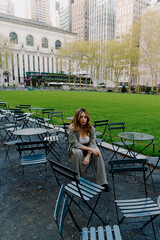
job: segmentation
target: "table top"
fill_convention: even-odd
[[[28,109],[37,110],[43,110],[45,108],[35,107],[31,107]]]
[[[73,118],[73,116],[69,117],[67,117],[68,120],[72,120]]]
[[[127,139],[135,141],[151,140],[155,139],[154,138],[154,136],[148,134],[136,132],[121,132],[123,133],[119,133],[118,136],[121,138]]]
[[[23,129],[17,130],[13,132],[14,135],[23,136],[27,136],[36,135],[43,134],[47,132],[47,129],[43,128],[25,128]]]

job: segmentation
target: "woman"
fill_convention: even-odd
[[[72,168],[78,173],[78,177],[82,176],[82,164],[84,165],[88,165],[90,160],[91,155],[92,153],[93,162],[95,167],[96,175],[96,180],[97,184],[99,184],[105,187],[105,191],[109,191],[109,188],[106,176],[105,167],[101,154],[97,146],[95,141],[96,137],[95,134],[95,130],[91,123],[90,122],[90,118],[87,110],[83,108],[79,108],[75,113],[74,117],[70,126],[69,127],[69,142],[68,157],[68,161],[72,163]]]

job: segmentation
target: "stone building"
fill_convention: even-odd
[[[4,14],[0,14],[0,31],[2,35],[6,38],[6,41],[11,42],[10,47],[10,57],[7,61],[7,63],[3,62],[2,66],[0,66],[0,86],[1,86],[7,83],[7,85],[24,85],[24,80],[26,77],[26,72],[32,72],[57,73],[63,70],[63,65],[60,61],[56,56],[57,49],[66,42],[73,41],[76,39],[76,34],[42,23],[31,20],[26,19]],[[3,58],[2,54],[0,54],[0,57]]]

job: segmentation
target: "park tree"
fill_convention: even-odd
[[[153,90],[154,84],[156,87],[157,93],[158,91],[158,77],[160,73],[160,40],[159,42],[160,36],[160,16],[159,9],[155,9],[146,12],[142,15],[141,20],[140,42],[140,62],[141,64],[145,64],[149,68],[152,78],[151,90]]]
[[[136,81],[137,89],[139,92],[139,73],[138,69],[139,63],[139,54],[140,56],[139,49],[140,31],[140,27],[139,23],[134,23],[132,27],[128,33],[122,38],[124,43],[126,54],[127,62],[129,63],[128,66],[125,67],[128,68],[129,77],[128,86],[130,89],[130,85],[132,81]]]
[[[65,43],[63,47],[60,48],[57,54],[58,57],[62,59],[63,59],[63,67],[66,67],[67,70],[69,75],[74,73],[75,74],[74,79],[74,85],[76,82],[76,74],[79,74],[81,69],[82,62],[84,61],[84,55],[85,51],[83,47],[84,46],[85,48],[85,46],[84,42],[80,43],[76,41],[72,42],[69,42]]]
[[[104,60],[105,66],[106,68],[112,70],[110,71],[114,73],[115,89],[115,91],[118,91],[118,86],[119,78],[121,74],[121,73],[125,67],[125,66],[129,64],[126,50],[126,46],[124,41],[120,42],[119,42],[115,40],[111,41],[106,43],[106,47],[105,62]]]
[[[81,65],[81,69],[86,71],[86,77],[87,79],[87,74],[90,74],[90,79],[92,79],[96,77],[95,74],[96,76],[96,71],[97,57],[99,56],[98,53],[99,45],[98,41],[89,42],[85,41],[86,42],[81,42],[84,56],[83,61],[82,60],[80,67]],[[90,83],[91,85],[91,82]]]
[[[0,35],[0,68],[8,69],[9,65],[10,57],[11,53],[10,48],[10,44],[12,43],[9,43],[7,39],[1,34]]]

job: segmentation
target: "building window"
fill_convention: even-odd
[[[40,73],[40,59],[38,55],[38,70]]]
[[[61,47],[61,43],[58,39],[55,43],[55,49],[59,49]]]
[[[28,54],[28,71],[30,71],[30,56]]]
[[[25,79],[25,62],[24,55],[22,55],[23,67],[23,76]]]
[[[47,70],[49,74],[49,57],[47,57]]]
[[[43,56],[43,72],[45,72],[45,60]]]
[[[14,67],[14,58],[12,53],[11,57],[12,69],[13,80],[15,80],[15,76]]]
[[[18,44],[18,37],[16,33],[14,32],[12,32],[9,34],[10,42],[17,44]]]
[[[48,39],[44,37],[43,39],[42,37],[42,47],[44,48],[48,48]]]
[[[18,81],[20,84],[20,74],[19,61],[19,54],[17,54],[17,63],[18,77]]]
[[[52,73],[54,73],[54,61],[52,57]]]
[[[58,73],[58,58],[56,58],[56,73]]]
[[[33,55],[33,71],[35,71],[35,57]]]
[[[34,41],[33,36],[29,35],[26,37],[26,45],[30,46],[34,46]]]

